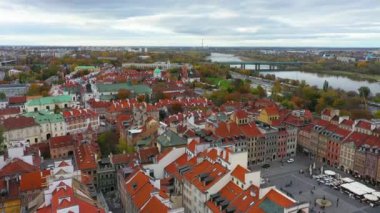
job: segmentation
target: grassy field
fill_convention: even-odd
[[[207,83],[211,83],[209,84],[215,85],[219,87],[221,89],[227,90],[230,86],[231,82],[228,80],[220,78],[208,78],[206,79]]]

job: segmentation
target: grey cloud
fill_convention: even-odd
[[[308,42],[315,39],[328,45],[334,45],[334,39],[346,39],[346,45],[360,45],[361,37],[368,37],[374,41],[372,45],[380,45],[380,3],[375,0],[349,1],[345,0],[292,0],[288,1],[278,0],[192,0],[111,0],[107,1],[89,0],[4,0],[0,6],[0,10],[10,10],[39,11],[40,13],[66,16],[81,17],[77,22],[88,21],[92,23],[76,26],[72,19],[69,25],[63,21],[57,24],[45,23],[27,23],[9,23],[9,27],[3,20],[3,27],[0,31],[0,36],[19,34],[37,36],[41,33],[48,35],[77,36],[90,39],[95,36],[107,39],[140,39],[141,43],[153,37],[160,38],[174,38],[185,44],[199,37],[212,38],[218,40],[223,45],[223,38],[232,45],[239,40],[255,45],[255,40],[262,42],[268,41],[269,45],[274,40],[285,40],[293,42],[304,40]],[[351,34],[362,34],[355,40]],[[117,23],[127,23],[121,27]]]

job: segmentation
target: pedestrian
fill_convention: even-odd
[[[315,188],[317,187],[313,186],[313,190],[317,189]]]

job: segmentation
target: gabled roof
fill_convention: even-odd
[[[251,123],[243,125],[242,126],[241,124],[240,129],[244,134],[245,136],[250,137],[259,137],[263,136],[263,135],[257,127],[255,123]]]
[[[52,104],[57,104],[61,103],[72,102],[73,100],[71,95],[61,95],[57,96],[52,96],[44,97],[36,99],[31,100],[26,103],[27,106],[36,106]]]
[[[199,142],[195,140],[192,140],[188,145],[187,147],[189,151],[192,151],[190,152],[195,153],[196,145],[200,143]]]
[[[233,182],[229,181],[217,194],[211,195],[211,199],[206,203],[206,204],[210,210],[214,213],[222,213],[220,206],[221,204],[220,202],[218,206],[217,199],[218,201],[217,197],[213,199],[212,197],[216,197],[219,195],[219,199],[223,199],[228,202],[226,209],[235,210],[234,212],[247,212],[249,208],[251,208],[254,203],[258,200],[259,194],[259,189],[253,185],[248,188],[244,190]]]
[[[242,109],[238,110],[235,112],[235,116],[239,119],[249,118],[248,117],[248,113],[244,110],[240,110]]]
[[[233,176],[242,182],[245,183],[245,176],[247,172],[248,174],[248,170],[239,165],[237,165],[235,169],[231,172],[231,176]]]
[[[220,180],[222,177],[228,173],[228,169],[224,167],[220,164],[218,163],[212,163],[206,160],[194,166],[192,170],[189,171],[184,174],[184,178],[200,190],[204,192]]]
[[[70,135],[66,135],[62,136],[58,136],[50,138],[49,142],[50,148],[59,148],[63,147],[70,146],[74,145],[74,140],[72,136]]]
[[[79,170],[96,169],[97,167],[97,163],[95,157],[96,154],[98,154],[98,151],[95,146],[97,146],[93,143],[82,143],[76,147],[75,150],[75,158],[77,166]]]
[[[359,120],[357,124],[356,123],[356,127],[368,130],[371,130],[371,122],[366,120]]]
[[[20,159],[16,158],[14,159],[3,167],[0,171],[0,177],[12,176],[17,174],[20,175],[26,173],[32,172],[36,170],[37,168],[33,165],[31,165]]]
[[[10,107],[12,108],[8,108],[0,109],[0,116],[8,115],[12,115],[19,114],[21,113],[21,109],[18,107]]]
[[[159,154],[158,149],[157,147],[151,147],[147,148],[142,148],[137,151],[139,158],[140,162],[143,163],[147,163],[152,162],[152,159]]]
[[[42,171],[38,170],[29,173],[25,173],[21,175],[20,186],[20,192],[24,192],[29,191],[41,189],[45,187],[47,175],[48,177],[50,174],[50,170],[44,170]]]
[[[272,106],[268,106],[263,109],[263,111],[264,109],[269,116],[274,116],[279,115],[279,111],[277,107],[278,106],[273,105]]]
[[[105,213],[105,210],[97,205],[95,201],[93,201],[86,199],[82,198],[74,193],[74,189],[69,186],[61,182],[55,190],[53,191],[51,199],[50,205],[37,209],[37,212],[40,213],[56,212],[60,209],[66,208],[69,207],[76,206],[79,208],[79,212],[90,212]]]
[[[22,104],[26,103],[27,99],[27,97],[25,96],[12,96],[14,97],[9,97],[8,102],[10,105],[15,104]]]
[[[157,141],[162,147],[185,146],[187,143],[186,139],[180,136],[176,133],[171,130],[167,130],[166,132],[157,137]]]
[[[160,213],[167,213],[169,210],[169,208],[164,204],[155,196],[153,196],[148,202],[141,210],[140,212],[143,213],[153,213],[151,212]]]
[[[3,121],[3,125],[6,130],[10,130],[21,129],[35,126],[39,126],[38,125],[35,121],[34,118],[22,116],[18,116],[20,117],[12,117],[8,118]]]
[[[251,208],[248,212],[253,213],[264,213],[279,212],[283,212],[285,208],[289,208],[295,204],[295,202],[283,194],[281,193],[276,189],[271,189],[262,199]]]

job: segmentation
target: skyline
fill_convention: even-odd
[[[129,1],[118,0],[110,2],[101,2],[93,0],[73,0],[69,2],[41,0],[37,1],[25,0],[2,0],[0,4],[0,45],[35,46],[182,46],[200,46],[203,38],[204,46],[217,47],[357,47],[380,48],[380,21],[380,3],[373,0],[367,0],[359,2],[316,0],[305,2],[298,0],[287,2],[277,0],[268,2],[260,0],[251,1],[247,0],[239,1],[212,0],[205,2],[196,0],[191,2],[167,0],[158,2],[145,0],[141,1]]]

